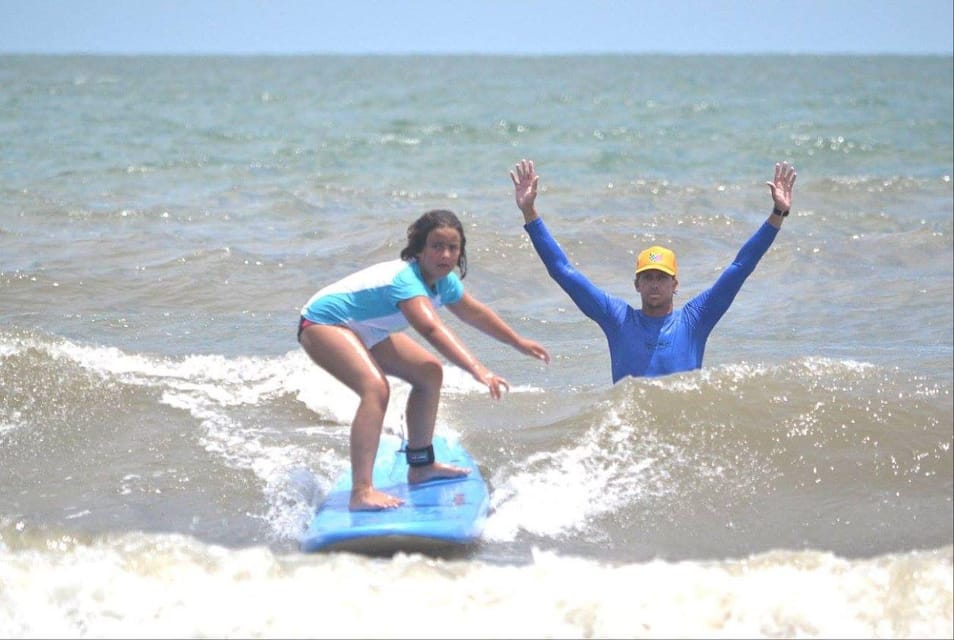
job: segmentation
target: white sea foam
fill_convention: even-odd
[[[644,437],[633,438],[633,422],[622,419],[615,410],[609,410],[603,419],[573,444],[557,451],[533,453],[510,469],[503,470],[494,477],[493,512],[488,521],[485,535],[492,540],[514,540],[522,530],[541,536],[558,536],[585,529],[588,520],[611,513],[648,492],[665,492],[667,469],[658,462],[663,453],[671,458],[674,452],[666,445]]]
[[[952,621],[952,547],[851,561],[820,552],[770,552],[736,560],[701,562],[609,564],[535,550],[528,565],[502,566],[400,554],[387,561],[342,554],[287,558],[258,547],[235,551],[201,544],[184,537],[131,534],[85,545],[67,541],[43,549],[6,552],[0,560],[4,588],[0,593],[0,635],[8,637],[405,637],[428,638],[483,637],[886,637],[949,638]]]

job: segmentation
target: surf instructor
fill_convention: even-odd
[[[573,266],[536,211],[535,204],[539,179],[532,161],[523,159],[510,174],[515,190],[515,200],[524,217],[524,227],[549,274],[563,289],[583,313],[599,325],[608,340],[613,384],[628,376],[659,376],[701,368],[707,339],[714,327],[728,309],[747,278],[771,245],[790,212],[796,173],[794,167],[785,162],[776,164],[773,180],[768,182],[774,207],[767,219],[742,247],[735,259],[721,274],[713,285],[690,300],[681,309],[674,309],[673,300],[679,285],[676,255],[671,249],[659,246],[650,247],[639,253],[635,267],[634,285],[641,298],[641,307],[637,309],[599,288]]]
[[[408,479],[409,485],[435,479],[467,475],[470,470],[435,461],[432,441],[443,379],[442,361],[401,331],[410,325],[451,363],[470,373],[478,382],[487,386],[492,398],[499,399],[508,382],[484,366],[435,312],[444,305],[462,321],[525,354],[549,363],[550,355],[540,344],[519,335],[493,311],[464,290],[462,283],[467,271],[466,242],[463,227],[454,212],[434,209],[419,217],[407,230],[407,245],[397,259],[372,265],[316,292],[302,308],[298,331],[299,342],[311,359],[359,396],[359,404],[351,426],[350,451],[352,473],[351,510],[376,510],[396,507],[403,503],[401,499],[373,488],[372,473],[390,393],[387,375],[399,378],[412,385],[406,406]]]

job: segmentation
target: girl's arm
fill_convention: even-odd
[[[471,353],[460,339],[446,324],[441,321],[429,299],[425,296],[418,296],[400,302],[399,307],[413,328],[447,359],[455,365],[468,372],[478,381],[488,386],[492,397],[497,400],[502,396],[502,388],[509,390],[509,383],[489,370]]]
[[[448,307],[456,316],[466,323],[503,343],[511,346],[521,352],[549,363],[550,356],[546,349],[536,342],[522,337],[518,334],[491,309],[466,292],[461,299]]]

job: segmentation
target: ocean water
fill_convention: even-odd
[[[0,637],[954,637],[954,453],[954,190],[954,71],[947,57],[62,57],[0,56]],[[317,288],[371,262],[398,257],[407,224],[429,208],[456,210],[468,232],[468,290],[552,353],[550,366],[531,360],[442,314],[482,361],[509,380],[512,390],[498,403],[463,372],[448,364],[437,429],[462,439],[491,484],[492,511],[480,546],[453,556],[302,554],[296,544],[312,512],[348,459],[348,427],[357,401],[308,360],[294,340],[298,309]],[[797,167],[793,213],[709,341],[703,370],[612,385],[603,335],[548,277],[523,231],[507,171],[521,158],[533,158],[542,177],[537,207],[576,265],[598,284],[637,303],[630,279],[636,252],[654,242],[672,245],[680,259],[680,304],[710,284],[772,208],[766,182],[778,160]],[[407,386],[395,379],[385,432],[400,434]]]

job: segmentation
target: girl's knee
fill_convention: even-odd
[[[434,359],[424,362],[419,369],[419,377],[417,385],[438,390],[442,387],[444,369],[440,361]]]
[[[382,377],[366,387],[362,397],[364,401],[372,403],[383,411],[386,410],[389,401],[390,391],[390,387],[387,379]]]

